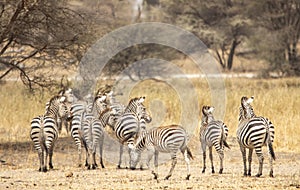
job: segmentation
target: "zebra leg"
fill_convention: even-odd
[[[177,162],[176,154],[174,155],[172,155],[172,165],[168,175],[165,177],[165,180],[168,180],[172,175],[174,169]]]
[[[100,143],[99,149],[100,159],[100,163],[102,168],[106,168],[105,167],[103,163],[103,140],[101,140]]]
[[[202,145],[203,157],[203,168],[202,173],[205,173],[206,167],[206,145]]]
[[[220,165],[219,174],[222,174],[223,172],[223,167],[224,153],[222,149],[220,149],[218,153],[219,155],[220,161]]]
[[[40,166],[39,171],[43,171],[44,163],[44,153],[43,155],[44,151],[43,150],[39,150],[38,153],[39,160],[40,162]]]
[[[152,172],[153,176],[154,174],[154,179],[158,179],[158,153],[159,153],[156,149],[154,152],[154,170]]]
[[[187,175],[186,180],[189,180],[190,176],[191,176],[190,171],[190,161],[188,153],[188,150],[186,149],[183,154],[184,156],[185,161],[187,166]]]
[[[259,147],[255,149],[257,156],[259,160],[259,169],[257,175],[256,173],[256,177],[260,177],[262,174],[263,166],[263,162],[264,158],[262,152],[262,147]]]
[[[212,146],[210,147],[209,148],[209,155],[211,163],[212,174],[213,173],[215,173],[214,169],[213,160],[212,150]]]
[[[47,166],[48,152],[45,150],[43,150],[43,166],[42,170],[43,172],[47,172]]]
[[[248,171],[247,176],[251,176],[251,167],[252,159],[253,149],[250,148],[249,150],[248,159]]]
[[[246,159],[246,151],[245,147],[242,146],[244,145],[238,144],[240,145],[240,149],[242,154],[244,169],[244,176],[247,176],[247,172]]]
[[[120,144],[119,158],[119,162],[117,166],[118,169],[122,168],[121,167],[122,158],[123,152],[123,144]]]
[[[274,177],[273,172],[273,158],[270,152],[269,157],[270,171],[269,175],[270,177]]]
[[[93,151],[92,154],[92,161],[93,165],[92,163],[92,169],[96,169],[97,168],[96,159],[96,151]]]
[[[81,161],[81,145],[82,144],[78,145],[78,167],[81,167],[82,166]]]
[[[53,148],[54,148],[52,145],[50,149],[49,147],[49,169],[53,169],[52,156],[53,158]]]

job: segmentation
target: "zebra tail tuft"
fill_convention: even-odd
[[[223,142],[224,146],[228,148],[228,149],[232,149],[230,147],[226,141],[227,140],[223,140]]]
[[[271,156],[273,159],[274,161],[276,158],[275,154],[271,140],[268,144],[269,151]]]
[[[187,154],[189,158],[194,159],[194,158],[189,148],[187,146],[186,152],[187,150]]]

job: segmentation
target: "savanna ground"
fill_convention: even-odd
[[[116,169],[117,152],[118,144],[106,144],[104,149],[106,169],[88,170],[83,167],[77,167],[77,151],[71,137],[64,133],[60,137],[55,148],[53,161],[55,169],[45,173],[38,172],[39,164],[37,154],[33,147],[29,137],[30,123],[31,118],[44,112],[44,104],[52,94],[31,96],[26,91],[18,82],[0,84],[0,98],[1,102],[0,117],[0,189],[10,188],[15,189],[293,189],[300,188],[300,138],[299,134],[300,116],[299,112],[300,102],[300,78],[287,78],[285,79],[225,79],[226,93],[226,109],[224,121],[229,126],[229,135],[228,139],[231,149],[225,149],[225,163],[224,174],[211,174],[209,159],[207,159],[207,170],[205,174],[201,174],[202,166],[202,158],[197,128],[192,135],[189,145],[195,157],[191,164],[191,180],[185,181],[186,169],[185,163],[181,155],[178,156],[178,161],[172,177],[167,181],[163,180],[171,165],[170,161],[159,164],[159,181],[154,180],[149,170],[139,170],[133,171],[125,169]],[[265,116],[271,119],[275,126],[275,138],[274,147],[277,159],[274,163],[274,178],[268,177],[269,170],[268,157],[265,153],[263,176],[259,178],[253,177],[243,177],[243,168],[241,154],[235,139],[235,133],[237,125],[238,110],[240,99],[244,95],[250,96],[254,95],[255,99],[253,104],[256,114]],[[138,86],[132,90],[133,95],[142,95],[147,94],[146,106],[149,107],[154,119],[159,115],[153,111],[160,105],[147,103],[154,99],[160,99],[164,104],[165,115],[161,123],[165,124],[178,121],[180,114],[170,111],[180,109],[180,101],[172,89],[163,94],[164,89],[168,87],[163,84],[153,84],[148,88],[141,90],[143,82],[140,87]],[[208,84],[205,80],[194,80],[193,85],[199,94],[199,107],[211,103]],[[256,155],[253,154],[252,175],[256,174],[258,165]],[[214,154],[216,172],[219,168],[219,158]],[[147,81],[151,84],[156,81]],[[128,157],[124,160],[128,163]],[[263,152],[267,152],[266,147]]]

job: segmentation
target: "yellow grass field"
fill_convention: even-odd
[[[149,170],[141,171],[117,170],[115,164],[105,161],[106,168],[89,171],[84,168],[77,168],[77,150],[70,136],[66,134],[62,134],[54,151],[54,170],[44,174],[38,172],[38,158],[29,137],[30,121],[34,116],[44,113],[45,102],[54,94],[41,94],[31,95],[19,82],[8,82],[0,85],[0,161],[0,189],[8,188],[17,189],[43,189],[47,188],[54,189],[295,189],[300,187],[300,135],[299,131],[300,121],[300,78],[265,79],[229,78],[225,80],[226,96],[226,109],[224,121],[229,126],[229,143],[232,148],[225,151],[225,175],[211,174],[209,159],[207,159],[208,168],[206,174],[201,174],[202,158],[197,128],[190,140],[190,146],[195,158],[191,163],[192,167],[192,177],[190,181],[185,181],[185,164],[180,154],[178,158],[178,164],[175,169],[174,174],[168,182],[163,180],[157,181],[153,180]],[[275,137],[274,148],[277,158],[274,164],[275,178],[268,178],[268,156],[265,156],[263,176],[258,179],[253,177],[249,178],[242,177],[242,158],[235,140],[240,99],[243,95],[255,97],[253,107],[256,114],[267,117],[272,121],[275,127]],[[164,103],[166,113],[163,119],[163,124],[178,123],[180,114],[175,111],[180,109],[180,100],[176,92],[163,84],[157,84],[153,79],[141,83],[132,90],[131,96],[146,95],[145,106],[150,109],[153,118],[159,117],[155,110],[160,110],[160,102],[151,102],[151,100],[159,100]],[[211,100],[209,87],[205,79],[191,79],[192,83],[199,96],[199,107],[210,104]],[[170,166],[170,161],[159,166],[160,179],[167,173]],[[257,165],[257,156],[253,154],[253,168],[252,173],[256,175]],[[218,156],[214,153],[215,168],[219,168]],[[217,110],[219,105],[214,105]]]

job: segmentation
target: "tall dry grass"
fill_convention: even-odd
[[[229,135],[235,138],[238,122],[238,118],[240,99],[243,95],[255,97],[253,104],[256,115],[264,116],[270,119],[275,126],[275,141],[274,146],[276,151],[281,151],[300,152],[300,135],[299,131],[300,121],[300,78],[270,79],[242,79],[225,79],[226,95],[226,109],[224,121],[229,127]],[[30,95],[21,84],[15,82],[13,83],[5,83],[0,85],[0,116],[0,143],[9,142],[29,141],[30,120],[35,116],[44,113],[45,103],[52,94],[46,93],[42,95]],[[161,122],[161,125],[180,122],[180,108],[182,101],[175,90],[168,85],[152,80],[141,82],[136,88],[132,89],[131,96],[139,96],[146,95],[146,106],[150,109],[154,121]],[[198,98],[199,107],[211,104],[210,89],[205,79],[196,80],[192,79],[193,86],[198,93]],[[214,105],[218,110],[218,105]]]

